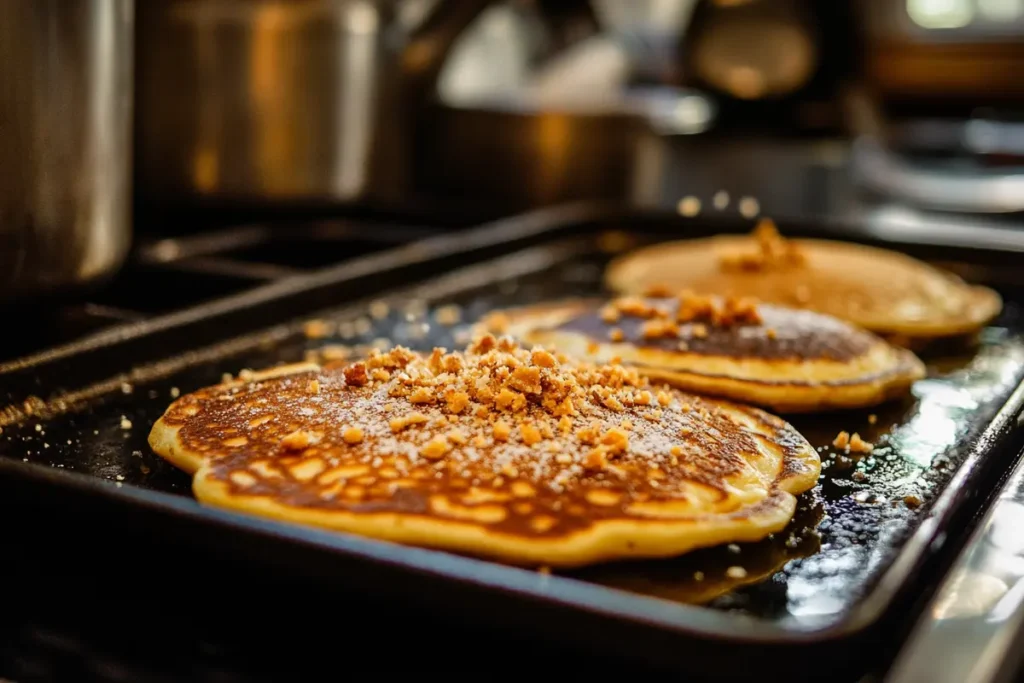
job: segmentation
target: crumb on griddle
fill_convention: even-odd
[[[332,328],[330,324],[323,320],[319,319],[314,319],[304,323],[303,328],[304,335],[309,339],[319,339],[329,336],[332,332]]]
[[[915,509],[919,507],[923,504],[923,500],[919,496],[915,494],[911,494],[904,497],[904,502],[906,506],[910,508]]]
[[[858,433],[854,433],[850,438],[849,443],[849,451],[856,453],[870,453],[874,450],[874,445],[864,440]]]
[[[462,316],[462,312],[460,306],[453,304],[438,307],[435,312],[434,316],[437,323],[446,326],[453,326],[461,322]]]
[[[131,421],[122,414],[120,422],[120,428],[123,430],[130,430],[133,426]]]
[[[833,439],[832,445],[837,448],[845,448],[849,446],[850,442],[850,436],[848,432],[844,430],[839,432],[837,436]]]
[[[743,579],[747,577],[747,570],[740,566],[729,566],[726,571],[726,576],[732,579]]]

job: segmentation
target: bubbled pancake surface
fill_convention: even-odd
[[[637,250],[612,261],[604,276],[609,289],[624,294],[641,294],[658,284],[677,291],[687,288],[706,294],[733,294],[739,296],[755,296],[765,302],[814,310],[846,320],[879,334],[920,338],[958,336],[975,332],[993,319],[1002,309],[1001,297],[990,289],[965,283],[961,278],[906,255],[889,250],[838,241],[811,239],[785,240],[784,245],[803,256],[800,263],[792,263],[783,258],[751,268],[725,266],[740,257],[758,254],[766,243],[755,236],[720,236],[659,244]]]
[[[910,351],[892,346],[877,336],[838,319],[807,310],[760,304],[756,306],[757,321],[719,324],[705,318],[677,322],[681,297],[623,298],[607,302],[595,299],[565,301],[498,312],[483,319],[478,330],[505,332],[527,343],[540,343],[595,363],[615,359],[638,368],[643,374],[687,390],[765,406],[783,412],[804,412],[870,406],[907,393],[912,382],[924,376],[924,364]],[[660,322],[656,316],[634,313],[644,308],[657,313],[674,328],[668,333],[650,335],[648,326]],[[722,307],[721,297],[705,297]]]
[[[821,467],[816,452],[789,424],[762,411],[652,387],[636,371],[618,366],[594,366],[485,336],[463,353],[417,355],[401,348],[352,364],[336,364],[252,382],[211,387],[178,399],[152,429],[150,441],[156,453],[193,471],[196,498],[207,504],[404,543],[451,550],[527,565],[578,566],[612,559],[670,556],[725,542],[757,540],[783,528],[794,514],[795,495],[814,487]]]

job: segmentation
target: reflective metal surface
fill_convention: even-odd
[[[371,195],[394,197],[406,189],[409,119],[431,91],[439,67],[453,40],[488,3],[484,0],[436,2],[432,11],[421,3],[361,0],[152,0],[139,4],[137,154],[139,192],[147,200],[213,199],[242,200],[348,200]],[[410,18],[410,8],[423,11]]]
[[[1024,461],[1020,461],[997,496],[997,500],[971,539],[967,550],[961,555],[885,680],[892,683],[928,682],[985,683],[1000,680],[1008,673],[1006,667],[1019,661],[1018,640],[1024,626],[1024,474]],[[1023,425],[1019,418],[1017,428]]]
[[[112,273],[123,262],[130,240],[129,208],[132,77],[133,0],[6,0],[0,4],[0,301],[82,285]]]
[[[852,148],[852,169],[858,182],[885,195],[907,201],[915,205],[937,210],[973,213],[1003,213],[1024,211],[1024,172],[991,171],[983,172],[976,169],[957,170],[911,163],[901,159],[873,139],[865,137],[856,141]]]

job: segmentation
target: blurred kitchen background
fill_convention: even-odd
[[[0,6],[0,301],[45,317],[6,347],[0,361],[440,232],[544,205],[593,199],[677,210],[686,215],[770,215],[781,224],[837,221],[908,236],[967,223],[981,241],[1002,241],[1019,227],[1024,193],[1024,0],[266,0],[5,0]]]

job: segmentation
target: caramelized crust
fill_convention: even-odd
[[[213,387],[178,399],[158,422],[150,439],[156,451],[178,463],[190,462],[179,454],[194,454],[196,495],[203,501],[397,540],[497,557],[514,562],[572,565],[632,555],[673,555],[702,545],[758,537],[783,526],[792,513],[792,495],[813,487],[821,465],[814,451],[786,422],[762,412],[663,389],[652,389],[635,369],[577,363],[549,350],[519,348],[510,338],[480,337],[464,354],[437,349],[427,357],[400,348],[359,361],[249,384]],[[388,379],[374,380],[377,369],[387,369]]]

